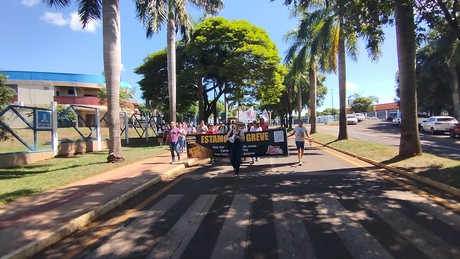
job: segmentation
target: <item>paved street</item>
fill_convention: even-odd
[[[391,121],[377,120],[369,120],[369,119],[354,125],[348,125],[347,129],[349,136],[349,138],[368,142],[381,144],[395,147],[399,147],[401,130],[399,127],[393,126]],[[420,139],[423,152],[433,154],[438,156],[445,157],[456,160],[460,160],[460,138],[453,139],[446,133],[441,133],[433,135],[429,133],[420,133]],[[339,126],[324,125],[320,124],[318,126],[318,133],[329,134],[333,136],[338,136]]]
[[[382,178],[381,169],[318,146],[308,147],[303,165],[298,167],[293,143],[289,143],[291,157],[263,158],[253,166],[246,161],[243,165],[240,179],[234,179],[229,164],[224,161],[202,167],[170,183],[163,183],[108,215],[84,231],[74,235],[36,257],[41,258],[73,257],[78,258],[297,258],[460,258],[460,218],[458,214],[433,202],[428,195],[419,195]]]

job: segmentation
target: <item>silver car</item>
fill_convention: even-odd
[[[458,123],[456,119],[454,117],[448,116],[433,116],[428,118],[428,119],[421,123],[420,127],[420,131],[425,132],[429,132],[432,134],[434,134],[438,132],[448,132],[450,128],[451,128],[457,123]]]

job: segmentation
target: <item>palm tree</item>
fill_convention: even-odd
[[[120,13],[119,0],[114,0],[110,1],[106,0],[99,1],[83,0],[75,0],[80,8],[79,13],[84,28],[90,20],[97,19],[101,19],[101,11],[102,13],[104,65],[104,73],[106,82],[108,99],[108,115],[109,136],[110,140],[108,144],[109,150],[109,154],[107,158],[108,162],[124,162],[125,158],[122,152],[120,132],[120,116],[119,96],[121,65],[120,30]],[[52,6],[63,8],[71,4],[72,0],[42,0],[42,2]]]
[[[176,121],[176,46],[175,38],[179,27],[187,41],[192,24],[186,9],[186,6],[189,2],[199,8],[204,10],[206,14],[215,14],[223,8],[223,2],[219,0],[168,0],[145,0],[136,2],[136,9],[138,18],[146,29],[146,36],[149,38],[161,30],[164,23],[167,23],[167,55],[168,77],[169,100],[170,110],[170,121]]]
[[[310,133],[316,133],[316,115],[317,93],[317,73],[318,67],[325,72],[335,71],[336,67],[335,56],[329,53],[330,47],[330,41],[326,40],[329,35],[322,35],[328,32],[322,27],[326,13],[326,9],[319,9],[315,10],[311,13],[306,12],[301,7],[294,10],[293,15],[300,15],[300,23],[298,28],[291,31],[285,37],[287,41],[293,42],[288,51],[285,60],[288,62],[293,62],[293,67],[296,73],[308,69],[309,89],[309,105],[311,114],[310,119],[311,126]]]
[[[404,119],[401,124],[401,134],[399,152],[399,156],[404,157],[411,157],[422,154],[422,151],[417,127],[416,112],[417,111],[416,88],[415,55],[416,50],[415,35],[415,30],[414,15],[412,1],[408,0],[394,0],[395,7],[396,31],[399,73],[398,77],[400,84],[400,105],[401,115]]]

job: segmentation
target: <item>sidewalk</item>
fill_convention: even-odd
[[[209,161],[192,159],[182,161],[175,164],[170,164],[171,157],[168,151],[158,156],[120,167],[85,179],[54,190],[22,198],[16,201],[0,206],[0,258],[26,258],[57,242],[71,233],[81,228],[103,214],[120,205],[137,194],[159,182],[164,178],[174,177],[184,171],[186,167]]]

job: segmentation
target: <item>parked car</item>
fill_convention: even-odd
[[[396,118],[393,118],[392,122],[394,126],[396,126],[400,127],[401,121],[401,114],[398,113],[395,117]]]
[[[356,125],[358,123],[358,119],[356,115],[352,114],[348,114],[347,117],[347,124],[350,125]]]
[[[460,136],[460,123],[458,123],[456,124],[449,129],[449,134],[451,138],[455,138],[456,136]]]
[[[421,123],[425,121],[426,119],[427,121],[428,115],[425,113],[418,113],[417,116],[417,122],[420,127]]]
[[[420,127],[420,131],[424,132],[427,131],[431,133],[432,134],[434,134],[438,132],[448,132],[454,125],[458,123],[458,122],[454,117],[448,116],[433,116],[428,118],[428,119],[421,123]]]
[[[388,115],[387,120],[390,121],[391,121],[397,116],[398,112],[390,112]]]
[[[357,115],[358,122],[361,122],[365,120],[365,115],[362,113],[355,113],[356,117]]]

